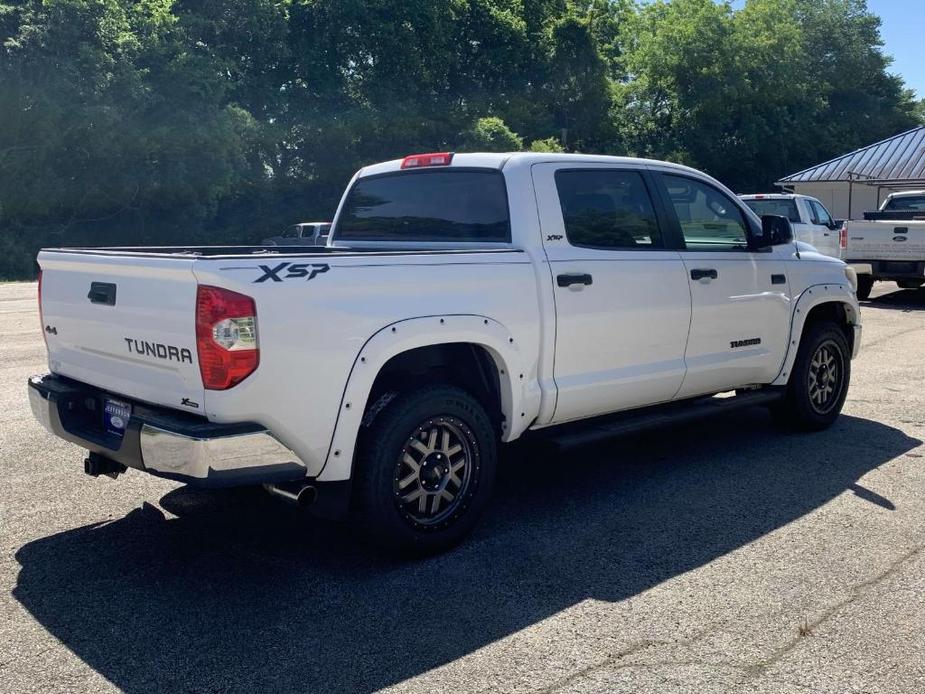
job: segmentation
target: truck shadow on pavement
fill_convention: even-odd
[[[14,596],[49,632],[108,680],[124,691],[250,691],[365,692],[394,684],[452,661],[588,598],[617,602],[705,564],[803,516],[843,493],[853,494],[873,512],[889,512],[894,503],[857,483],[864,474],[921,444],[900,431],[876,422],[845,416],[829,431],[810,435],[779,434],[764,411],[757,408],[699,424],[621,440],[557,456],[522,455],[505,462],[488,516],[468,542],[444,556],[418,561],[400,561],[354,537],[348,528],[312,520],[255,490],[209,493],[179,487],[160,501],[175,519],[148,503],[121,519],[72,530],[29,543],[15,554],[21,568]]]
[[[907,312],[925,310],[925,288],[917,289],[898,289],[894,291],[877,296],[861,303],[862,310],[867,308],[880,309],[902,310]]]

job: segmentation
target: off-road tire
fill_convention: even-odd
[[[812,323],[806,326],[783,398],[772,406],[772,414],[778,423],[788,428],[805,431],[818,431],[829,427],[838,417],[844,403],[850,383],[851,352],[844,333],[836,323],[827,321]]]
[[[491,495],[497,462],[497,434],[483,406],[466,391],[453,386],[434,385],[398,394],[377,414],[368,428],[362,432],[355,466],[354,517],[361,527],[376,540],[395,550],[417,554],[431,554],[451,548],[461,541],[477,524]],[[418,467],[417,471],[404,459],[407,454]],[[419,492],[410,503],[403,500]],[[429,512],[437,503],[441,506],[433,513]],[[444,489],[448,494],[436,499]],[[430,438],[436,429],[436,442]],[[465,457],[465,467],[458,467]],[[453,478],[460,480],[458,488]]]

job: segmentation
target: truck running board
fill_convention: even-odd
[[[659,405],[578,422],[565,424],[536,431],[536,437],[555,445],[560,451],[646,430],[685,423],[746,407],[767,405],[782,397],[783,389],[773,388],[753,389],[731,396],[718,395]]]

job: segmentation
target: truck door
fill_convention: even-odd
[[[805,203],[810,210],[810,219],[813,229],[814,245],[820,253],[834,257],[839,257],[839,232],[833,229],[833,220],[824,206],[819,202],[813,199],[805,199]]]
[[[683,242],[682,257],[690,286],[692,309],[690,332],[685,353],[687,373],[678,398],[724,391],[751,384],[769,383],[776,377],[782,364],[789,338],[790,304],[787,270],[794,251],[792,244],[777,247],[770,252],[756,253],[747,250],[748,222],[740,205],[724,192],[705,180],[688,175],[662,172],[657,175],[663,199]]]
[[[554,375],[558,393],[553,422],[561,422],[671,400],[681,385],[685,373],[684,353],[691,313],[690,293],[685,268],[677,250],[670,249],[652,196],[652,177],[643,167],[616,167],[608,164],[534,164],[532,170],[543,240],[554,290],[556,317]]]

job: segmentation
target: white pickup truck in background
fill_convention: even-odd
[[[304,222],[289,226],[282,234],[263,239],[262,245],[279,246],[325,246],[331,226],[330,222]]]
[[[297,251],[274,247],[45,249],[40,254],[40,308],[51,373],[30,378],[28,390],[34,414],[50,431],[89,450],[86,472],[115,476],[129,467],[174,480],[209,486],[263,484],[272,492],[331,514],[351,511],[376,536],[398,547],[430,552],[453,545],[473,527],[490,497],[499,445],[542,432],[564,444],[749,405],[767,405],[778,419],[802,429],[822,429],[838,417],[850,382],[850,361],[859,349],[861,326],[853,273],[844,263],[794,242],[786,218],[757,216],[720,183],[690,168],[650,160],[568,154],[467,154],[435,153],[368,166],[354,176],[338,208],[328,247]]]
[[[822,203],[817,199],[806,195],[787,193],[772,193],[768,194],[748,194],[739,196],[749,208],[759,215],[778,215],[787,217],[792,224],[794,237],[797,241],[807,243],[826,255],[837,258],[841,257],[839,243],[839,229],[841,224],[836,222]]]
[[[841,256],[858,274],[858,297],[862,300],[869,298],[874,281],[896,281],[901,288],[918,288],[925,282],[925,190],[896,192],[888,195],[877,212],[866,212],[863,220],[849,220],[844,222],[840,231],[841,247]]]

